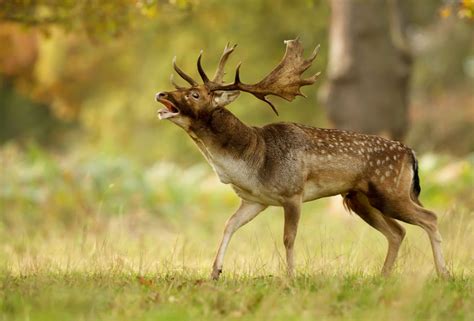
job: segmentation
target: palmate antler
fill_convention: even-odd
[[[257,98],[269,104],[273,111],[278,115],[276,108],[267,98],[268,95],[274,95],[282,98],[291,101],[297,96],[304,96],[299,89],[303,86],[310,85],[315,82],[320,73],[318,73],[308,78],[302,78],[302,73],[309,68],[319,52],[319,44],[308,59],[304,59],[303,54],[303,48],[301,43],[297,37],[295,40],[285,40],[286,50],[284,57],[280,62],[266,77],[256,84],[246,84],[241,82],[240,77],[240,63],[237,68],[233,84],[223,84],[224,67],[230,54],[234,51],[236,45],[230,47],[226,45],[217,70],[212,80],[209,80],[201,65],[202,51],[197,62],[197,67],[205,86],[212,91],[244,91],[252,94]],[[194,87],[197,83],[178,68],[174,62],[175,70],[187,81]]]
[[[305,96],[300,92],[300,87],[313,84],[316,80],[320,73],[319,72],[311,77],[305,79],[301,77],[304,71],[308,69],[318,54],[319,48],[319,44],[308,59],[303,59],[303,48],[301,43],[298,38],[294,40],[285,40],[286,50],[284,57],[276,67],[263,79],[259,82],[251,85],[242,83],[240,79],[240,63],[236,71],[234,83],[226,85],[221,85],[210,82],[206,84],[212,91],[220,90],[224,91],[231,90],[238,90],[247,92],[252,94],[257,98],[268,103],[275,113],[278,115],[276,108],[265,96],[274,95],[285,99],[291,101],[297,96]]]

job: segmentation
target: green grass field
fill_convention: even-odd
[[[65,157],[51,156],[34,147],[24,153],[11,145],[0,152],[3,170],[0,191],[0,320],[221,320],[226,319],[257,320],[474,320],[474,162],[472,157],[464,159],[427,155],[420,158],[423,203],[438,213],[440,229],[444,239],[443,247],[453,278],[445,281],[436,279],[428,238],[420,228],[408,226],[394,275],[386,280],[378,276],[386,251],[386,239],[356,216],[345,212],[338,197],[305,204],[296,245],[297,275],[295,279],[285,277],[284,249],[282,243],[283,216],[280,208],[269,208],[234,236],[226,257],[222,280],[215,282],[207,279],[224,223],[238,205],[238,200],[229,187],[221,185],[205,164],[184,170],[176,166],[164,163],[152,166],[141,166],[130,160],[102,156],[86,157],[80,155]]]
[[[177,272],[171,270],[167,273],[145,276],[119,271],[104,271],[100,273],[87,273],[43,272],[26,276],[4,276],[2,282],[2,320],[219,320],[226,319],[263,320],[412,320],[472,320],[474,316],[472,307],[474,302],[473,288],[474,280],[461,277],[449,282],[420,279],[415,276],[403,277],[399,275],[388,280],[356,273],[329,274],[325,273],[301,275],[292,281],[276,276],[232,275],[218,282],[207,281],[203,275],[193,271]]]

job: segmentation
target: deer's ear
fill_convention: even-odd
[[[240,94],[240,91],[236,90],[237,91],[215,91],[213,95],[212,102],[212,106],[215,107],[223,107],[229,104],[235,100]]]

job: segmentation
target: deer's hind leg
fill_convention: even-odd
[[[381,272],[383,276],[388,276],[392,270],[399,251],[400,246],[405,236],[405,229],[397,222],[393,219],[385,216],[379,211],[369,204],[367,197],[363,194],[358,192],[352,192],[344,197],[344,201],[345,205],[359,216],[366,222],[385,236],[388,242],[388,249],[383,267]]]
[[[448,277],[449,275],[446,265],[441,246],[442,239],[438,229],[437,221],[437,217],[433,212],[426,209],[419,205],[410,197],[409,192],[401,195],[389,194],[385,195],[381,194],[376,197],[370,197],[369,200],[370,204],[382,212],[387,216],[410,224],[419,226],[425,230],[429,237],[432,249],[436,269],[439,276],[444,277]]]

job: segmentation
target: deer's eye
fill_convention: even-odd
[[[200,95],[199,97],[199,93],[195,92],[192,92],[191,95],[193,98],[198,99],[199,99]]]

